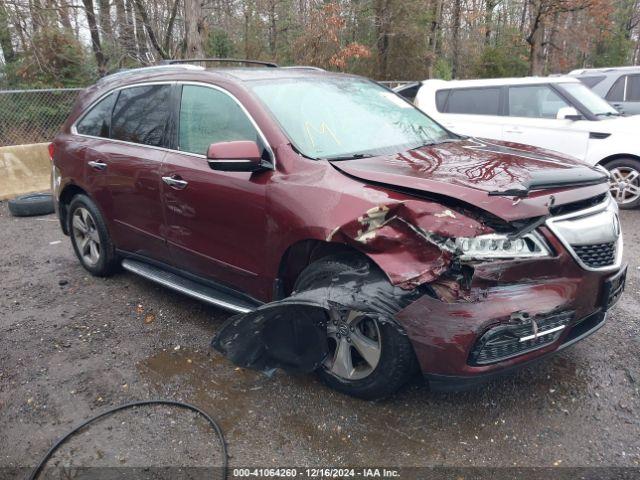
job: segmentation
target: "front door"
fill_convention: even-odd
[[[557,113],[560,108],[571,106],[547,84],[535,85],[509,86],[507,96],[508,100],[507,115],[504,122],[502,140],[531,145],[563,153],[579,159],[585,160],[589,137],[589,129],[584,127],[584,122],[566,119],[557,119]]]
[[[162,190],[167,226],[166,236],[174,264],[188,272],[197,274],[263,298],[268,298],[271,286],[264,276],[265,250],[268,220],[266,212],[266,186],[274,172],[268,171],[254,173],[214,171],[210,168],[205,155],[211,143],[239,140],[251,140],[265,146],[255,127],[236,99],[217,87],[186,84],[181,87],[180,109],[177,133],[177,151],[167,153],[162,170]]]

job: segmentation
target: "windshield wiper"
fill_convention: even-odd
[[[369,158],[373,156],[374,155],[363,153],[356,153],[354,154],[341,156],[329,157],[324,158],[329,161],[353,160],[356,159]]]

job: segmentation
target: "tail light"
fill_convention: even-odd
[[[53,143],[51,143],[48,145],[48,149],[50,160],[53,161],[55,151],[55,147]]]

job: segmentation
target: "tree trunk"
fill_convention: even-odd
[[[144,5],[141,0],[134,0],[134,4],[140,19],[146,31],[149,38],[149,41],[161,58],[166,59],[169,57],[162,47],[159,42],[156,34],[152,27],[146,10]],[[146,48],[146,37],[145,39],[145,50]],[[136,33],[138,33],[138,29],[136,27]]]
[[[179,0],[174,0],[173,6],[171,12],[168,24],[163,43],[163,47],[165,52],[169,53],[171,44],[171,40],[173,35],[173,32],[179,4]]]
[[[0,47],[2,50],[5,62],[7,65],[15,60],[15,53],[12,42],[8,19],[7,11],[3,1],[0,0]]]
[[[453,11],[452,41],[452,76],[454,79],[458,77],[459,72],[460,44],[461,9],[461,0],[454,0]]]
[[[542,75],[544,68],[544,39],[545,33],[544,16],[545,15],[543,2],[546,0],[530,0],[529,10],[531,19],[529,34],[526,39],[529,46],[529,75]]]
[[[90,33],[92,49],[95,57],[99,75],[103,76],[107,73],[106,59],[102,50],[98,28],[94,8],[93,0],[82,0],[86,15]]]
[[[432,78],[434,73],[434,68],[440,49],[439,34],[440,36],[440,26],[442,18],[442,12],[443,0],[431,0],[429,13],[430,25],[428,30],[427,47],[427,51],[425,59],[425,64],[428,78]]]
[[[132,3],[134,8],[132,14],[133,12],[133,23],[135,27],[135,38],[137,57],[139,59],[144,63],[148,63],[147,52],[148,54],[147,45],[147,40],[146,36],[144,32],[144,26],[138,7],[136,0],[128,0],[128,2]]]
[[[375,21],[377,36],[376,44],[378,64],[378,75],[380,79],[387,79],[388,71],[388,56],[390,35],[389,34],[389,6],[387,0],[375,0]]]
[[[493,19],[493,11],[496,5],[497,1],[495,0],[486,0],[485,7],[485,17],[484,21],[485,31],[485,38],[484,42],[487,47],[490,43],[492,31]]]
[[[56,6],[59,16],[60,22],[64,30],[65,30],[69,33],[73,34],[73,29],[70,16],[69,9],[69,3],[65,0],[61,0]]]
[[[132,59],[136,59],[137,55],[134,26],[134,13],[132,10],[132,1],[128,0],[125,4],[125,0],[115,0],[116,10],[116,15],[118,28],[119,42],[122,45],[127,56]]]
[[[184,13],[186,58],[201,58],[204,56],[203,39],[202,35],[204,26],[201,0],[184,0]]]
[[[110,0],[98,0],[99,18],[99,23],[101,31],[103,44],[106,43],[107,39],[112,40],[113,38],[112,23],[110,13]]]
[[[273,60],[276,58],[277,34],[277,29],[276,6],[276,0],[270,0],[269,5],[269,50]]]
[[[528,7],[530,0],[524,0],[521,15],[520,23],[520,27],[519,31],[524,33],[526,23],[527,13]]]
[[[541,20],[538,20],[528,39],[528,42],[530,46],[529,59],[529,75],[538,76],[543,75],[544,67],[544,51],[543,44],[545,32],[544,26]]]

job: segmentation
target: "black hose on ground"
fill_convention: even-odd
[[[207,420],[214,430],[219,440],[223,456],[223,468],[222,479],[225,480],[227,475],[228,459],[227,448],[223,433],[216,421],[205,412],[196,406],[183,402],[168,400],[149,400],[145,401],[132,402],[122,405],[101,413],[89,419],[73,429],[62,437],[52,446],[32,472],[28,480],[35,480],[55,451],[67,440],[73,435],[85,427],[99,419],[119,411],[135,407],[150,405],[165,405],[178,407],[190,410],[200,414]]]

